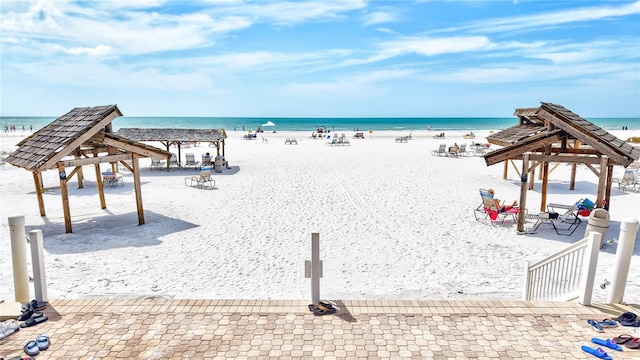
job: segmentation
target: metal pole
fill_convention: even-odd
[[[33,273],[35,296],[35,300],[40,301],[48,301],[47,296],[47,287],[46,282],[43,249],[43,235],[41,230],[31,230],[29,234],[31,249]]]
[[[319,242],[319,233],[312,233],[311,246],[311,285],[312,303],[318,303],[320,300],[320,287],[321,267],[320,263]]]
[[[14,280],[15,298],[16,302],[26,303],[29,302],[29,290],[26,255],[25,234],[25,217],[21,215],[9,217],[8,222],[10,229],[10,234],[12,253],[12,259]]]
[[[638,220],[631,218],[626,218],[622,220],[620,227],[620,233],[616,253],[616,257],[614,265],[613,277],[609,291],[607,303],[622,303],[626,284],[628,276],[636,235],[638,231],[639,224]]]

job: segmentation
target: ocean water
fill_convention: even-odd
[[[224,129],[228,131],[254,130],[260,126],[266,131],[313,131],[320,127],[335,131],[397,130],[401,131],[424,130],[430,129],[434,131],[461,130],[500,130],[516,125],[518,121],[517,117],[499,118],[484,117],[472,118],[435,117],[421,118],[265,118],[243,117],[131,117],[123,116],[116,118],[112,123],[116,132],[119,128],[171,128]],[[17,130],[29,130],[31,126],[35,131],[54,121],[57,117],[0,117],[0,131],[5,131],[5,126],[14,125]],[[594,118],[587,120],[606,130],[621,130],[623,126],[627,126],[629,130],[640,130],[640,118]],[[273,122],[276,126],[261,126],[269,121]]]

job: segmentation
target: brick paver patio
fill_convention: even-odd
[[[22,346],[42,333],[51,337],[51,347],[41,352],[37,359],[116,359],[125,358],[162,359],[257,359],[342,359],[346,358],[389,359],[411,358],[416,359],[597,359],[579,349],[581,345],[597,346],[590,341],[592,337],[611,338],[624,333],[640,335],[640,328],[614,328],[598,334],[586,324],[586,320],[611,318],[625,311],[640,313],[636,305],[618,305],[585,307],[573,302],[468,301],[332,301],[340,309],[336,314],[320,316],[312,314],[304,301],[246,300],[177,300],[153,298],[149,299],[106,299],[52,300],[45,311],[50,321],[24,329],[0,341],[0,354],[5,360],[17,355],[25,356]],[[607,349],[614,359],[640,359],[640,350],[625,349],[622,353]]]

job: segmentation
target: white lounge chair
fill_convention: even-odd
[[[441,144],[440,144],[438,149],[432,150],[431,154],[433,155],[431,156],[442,156],[446,154],[446,145],[447,144],[443,143]]]
[[[192,153],[188,153],[186,154],[185,155],[185,167],[188,168],[192,168],[197,169],[200,167],[200,163],[195,160],[195,155]]]
[[[637,179],[637,175],[635,171],[631,169],[627,169],[621,178],[614,178],[613,181],[617,183],[620,191],[625,191],[623,190],[630,189],[635,191],[637,187],[640,183]]]
[[[202,169],[199,176],[184,177],[185,185],[193,187],[194,185],[203,190],[208,182],[211,189],[215,189],[215,180],[211,176],[211,169],[209,168],[207,169]]]

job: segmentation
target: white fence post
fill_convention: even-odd
[[[590,305],[592,296],[598,257],[602,234],[593,231],[589,233],[586,252],[586,261],[583,265],[582,279],[579,292],[579,303],[583,305]]]
[[[312,303],[317,304],[320,300],[320,279],[322,276],[322,261],[320,261],[319,244],[319,233],[312,233],[311,250],[311,261],[305,261],[305,278],[311,278],[311,287]]]
[[[10,234],[12,254],[13,275],[14,279],[15,301],[18,302],[25,303],[29,302],[29,287],[26,256],[25,233],[25,217],[20,215],[8,217],[8,223],[10,230]]]
[[[529,301],[531,300],[530,289],[530,280],[531,282],[530,275],[529,264],[528,260],[525,264],[525,288],[523,294],[523,301]]]
[[[638,220],[631,218],[626,218],[622,220],[620,227],[620,233],[616,253],[616,257],[614,265],[613,277],[609,291],[607,303],[622,303],[626,284],[628,276],[636,235],[638,231],[639,224]]]
[[[48,301],[47,296],[47,287],[46,282],[43,249],[43,235],[41,230],[33,230],[29,232],[29,240],[31,247],[33,273],[35,296],[35,300],[42,301]]]

